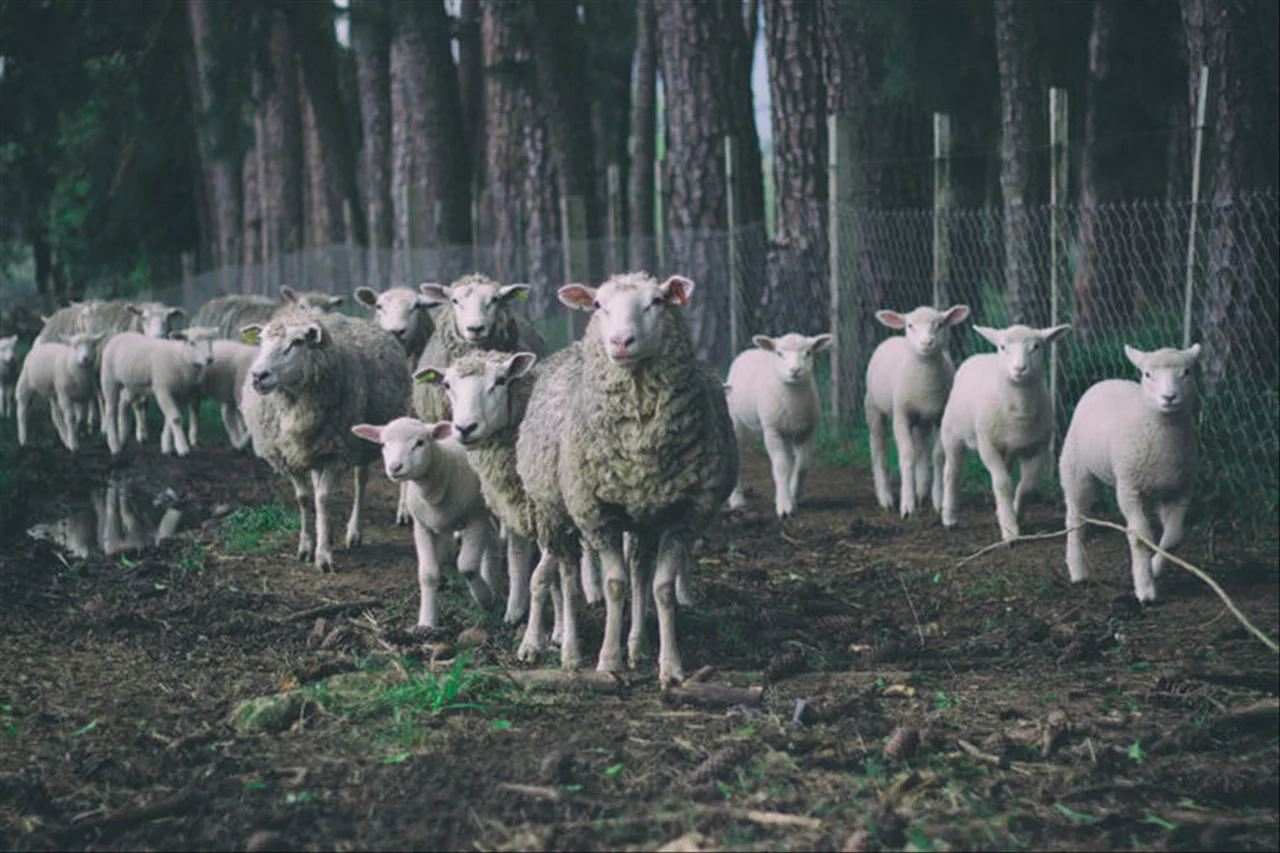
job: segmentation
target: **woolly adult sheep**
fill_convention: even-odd
[[[105,343],[102,353],[99,380],[104,403],[103,420],[111,455],[119,455],[123,448],[125,431],[125,411],[121,402],[154,396],[165,420],[161,436],[161,452],[187,456],[191,449],[182,421],[182,413],[199,395],[203,369],[212,361],[212,343],[218,333],[212,328],[192,327],[186,330],[171,332],[169,339],[153,339],[132,331],[118,334]]]
[[[695,285],[678,275],[661,283],[640,272],[613,276],[597,289],[575,284],[562,287],[558,295],[563,304],[593,313],[582,341],[548,362],[535,387],[517,445],[518,472],[536,503],[562,503],[586,543],[599,554],[606,581],[606,627],[597,669],[613,672],[622,668],[621,608],[627,584],[623,550],[623,533],[634,535],[633,587],[638,586],[651,564],[659,630],[659,674],[664,685],[683,679],[674,622],[676,576],[692,559],[692,543],[726,501],[737,479],[737,444],[721,381],[699,367],[683,312]],[[634,593],[628,648],[633,666],[640,653],[644,595]],[[566,594],[566,612],[573,600]]]
[[[403,350],[391,335],[370,321],[335,315],[312,319],[296,313],[274,319],[264,327],[248,326],[246,333],[259,339],[259,351],[242,391],[241,412],[251,434],[255,453],[291,479],[300,511],[299,560],[312,560],[319,571],[333,569],[327,506],[340,471],[355,466],[353,504],[346,531],[346,547],[354,547],[362,541],[362,504],[368,464],[379,455],[375,447],[351,434],[350,427],[363,423],[385,423],[406,414],[410,382]],[[308,504],[314,500],[315,532],[313,540],[308,518]]]
[[[832,341],[832,335],[807,336],[790,333],[777,338],[759,335],[752,338],[757,348],[745,350],[736,357],[729,371],[727,401],[739,449],[746,431],[762,432],[771,465],[775,492],[775,509],[779,518],[786,518],[794,513],[811,459],[811,441],[821,420],[821,409],[813,373],[813,353],[826,349]],[[736,509],[746,503],[739,481],[729,499],[729,506]]]
[[[971,313],[967,305],[956,305],[943,312],[924,305],[904,315],[887,309],[875,312],[877,320],[888,328],[906,331],[904,335],[888,338],[876,347],[866,369],[865,415],[869,427],[871,460],[876,496],[882,509],[894,509],[889,483],[885,421],[889,419],[897,448],[901,481],[900,513],[904,518],[916,512],[917,504],[930,495],[935,509],[941,508],[943,488],[943,450],[941,442],[935,440],[930,471],[929,437],[941,419],[956,371],[946,348],[948,329],[962,322]]]
[[[991,477],[1002,540],[1008,541],[1019,536],[1017,517],[1024,498],[1034,489],[1048,455],[1053,426],[1053,407],[1044,373],[1045,351],[1071,329],[1068,324],[1039,330],[1016,324],[1001,331],[976,325],[973,329],[997,347],[999,352],[974,355],[965,360],[957,371],[941,423],[940,436],[945,455],[942,521],[947,528],[955,526],[961,468],[966,447],[976,449]],[[1019,480],[1015,494],[1009,467],[1014,460],[1020,460]]]
[[[1192,413],[1194,394],[1193,371],[1202,350],[1198,344],[1184,350],[1167,348],[1148,353],[1125,345],[1125,355],[1141,372],[1141,383],[1124,380],[1105,380],[1090,387],[1077,403],[1064,443],[1060,461],[1060,476],[1065,499],[1067,536],[1066,558],[1070,579],[1077,583],[1090,577],[1083,545],[1082,517],[1095,502],[1097,481],[1113,486],[1128,528],[1135,596],[1145,603],[1156,599],[1155,579],[1164,569],[1164,556],[1152,553],[1137,535],[1155,541],[1146,506],[1154,503],[1163,528],[1159,546],[1168,551],[1182,540],[1184,519],[1191,502],[1199,461],[1196,431]]]
[[[311,316],[323,316],[337,311],[346,299],[342,296],[335,296],[319,291],[300,292],[286,284],[280,287],[281,295],[287,304],[285,308],[291,306]]]
[[[15,413],[15,397],[16,383],[20,372],[21,364],[17,351],[18,335],[0,337],[0,417],[7,417]]]
[[[417,627],[427,629],[436,627],[438,609],[436,595],[440,579],[439,553],[448,535],[460,530],[462,542],[456,565],[476,602],[487,609],[493,598],[488,579],[498,580],[500,562],[494,521],[481,496],[480,480],[468,463],[466,451],[454,439],[450,423],[427,424],[414,418],[400,417],[383,426],[362,423],[351,428],[354,435],[381,446],[385,472],[390,481],[409,485],[409,508],[412,515],[420,597]]]
[[[530,287],[526,284],[501,285],[483,275],[471,274],[458,279],[450,287],[427,282],[418,286],[421,293],[439,305],[431,310],[435,329],[418,362],[418,370],[428,367],[445,368],[460,356],[476,349],[532,352],[538,359],[545,359],[549,352],[544,340],[534,327],[515,313],[514,302],[528,298]],[[444,392],[433,384],[414,384],[413,409],[424,422],[449,419],[448,399]]]
[[[89,410],[95,404],[97,384],[94,380],[97,349],[102,334],[77,333],[70,336],[69,342],[40,342],[33,345],[25,361],[15,389],[18,439],[19,444],[25,446],[28,442],[28,422],[32,404],[37,397],[48,400],[52,420],[61,441],[68,450],[75,451],[79,449],[79,436],[88,419]]]
[[[220,338],[239,341],[243,327],[258,324],[265,324],[286,305],[263,296],[253,295],[232,294],[208,300],[197,309],[191,321],[191,325],[216,328]]]

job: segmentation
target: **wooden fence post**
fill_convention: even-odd
[[[1066,207],[1068,202],[1068,94],[1065,88],[1052,87],[1049,92],[1049,117],[1051,150],[1050,194],[1050,326],[1060,324],[1060,306],[1067,277],[1065,269],[1069,224]],[[1063,411],[1059,398],[1060,368],[1058,346],[1051,343],[1049,384],[1054,416],[1054,433],[1051,442],[1051,453],[1055,452],[1059,419]]]
[[[859,320],[855,280],[847,290],[843,285],[843,268],[856,269],[856,229],[852,220],[852,177],[848,154],[851,128],[848,119],[835,115],[828,115],[828,163],[829,293],[830,328],[833,339],[830,355],[831,374],[830,393],[831,424],[835,430],[852,428],[855,410],[855,383],[853,359],[859,351],[858,332]]]
[[[1182,349],[1188,348],[1191,343],[1196,250],[1203,146],[1206,120],[1206,112],[1209,78],[1209,66],[1201,66],[1198,84],[1195,123],[1195,133],[1191,193],[1191,204],[1185,274],[1183,332]]]
[[[561,196],[562,245],[566,283],[572,282],[589,284],[589,246],[586,239],[587,225],[584,199],[579,196]],[[570,308],[566,316],[568,343],[577,340],[584,326],[583,313]]]
[[[951,161],[952,145],[951,118],[948,114],[935,112],[933,116],[934,158],[933,249],[933,306],[940,311],[947,307],[951,262],[951,243],[950,238],[951,218],[954,199],[951,181]]]

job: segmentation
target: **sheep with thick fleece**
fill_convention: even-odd
[[[813,372],[813,353],[826,349],[833,339],[829,333],[810,337],[790,332],[776,339],[761,334],[752,338],[757,348],[745,350],[736,357],[729,371],[727,401],[739,449],[746,431],[762,432],[771,465],[775,492],[775,509],[779,518],[786,518],[794,513],[811,460],[811,442],[821,420],[821,408]],[[740,508],[746,503],[739,481],[729,499],[730,508]]]
[[[613,672],[622,669],[622,606],[628,584],[623,533],[633,534],[632,587],[637,588],[653,564],[653,592],[659,621],[659,671],[662,684],[683,679],[675,631],[675,584],[678,573],[691,562],[693,542],[726,501],[737,479],[738,449],[722,383],[698,364],[683,312],[695,285],[678,275],[660,283],[642,272],[613,276],[597,289],[575,284],[560,288],[559,299],[572,308],[594,311],[582,340],[548,361],[536,384],[517,444],[517,471],[537,504],[563,506],[586,544],[598,553],[606,580],[606,626],[597,669]],[[640,656],[645,595],[631,596],[632,623],[627,648],[633,665]],[[576,573],[562,571],[566,633],[572,623],[570,589],[564,582]]]
[[[15,413],[15,398],[16,384],[21,368],[21,361],[18,356],[17,349],[18,335],[0,337],[0,417],[7,417]]]
[[[452,532],[460,531],[462,542],[456,565],[476,602],[487,609],[494,595],[485,578],[498,578],[500,561],[494,520],[482,497],[480,479],[469,464],[466,451],[454,439],[451,423],[428,424],[414,418],[400,417],[383,426],[361,424],[351,427],[354,435],[380,445],[386,476],[393,482],[409,485],[409,507],[412,514],[420,598],[417,627],[428,629],[437,627],[437,593],[440,580],[439,554]]]
[[[247,326],[267,323],[283,308],[293,308],[292,304],[284,304],[260,295],[232,294],[211,299],[203,303],[196,311],[191,321],[191,325],[216,328],[221,339],[241,341],[241,330]]]
[[[333,569],[327,507],[339,473],[349,467],[355,467],[353,503],[346,531],[346,546],[353,547],[362,541],[362,507],[368,464],[379,455],[375,447],[352,434],[349,428],[362,423],[384,424],[407,413],[410,380],[403,350],[391,335],[370,321],[334,315],[314,319],[297,313],[274,319],[264,327],[252,326],[244,331],[259,341],[259,351],[241,393],[241,413],[251,434],[255,453],[292,480],[299,509],[300,523],[298,558],[312,560],[318,570]],[[309,505],[314,499],[315,531],[313,540],[308,517]]]
[[[104,404],[102,416],[111,454],[117,456],[123,449],[125,429],[125,411],[121,402],[154,396],[165,418],[161,439],[161,452],[187,456],[191,450],[182,420],[182,411],[198,398],[203,370],[212,360],[212,343],[218,334],[214,328],[193,327],[186,330],[171,332],[169,339],[154,339],[135,332],[120,333],[112,337],[103,348],[99,378]]]
[[[1017,517],[1025,496],[1034,489],[1048,455],[1053,429],[1053,408],[1044,371],[1046,349],[1070,330],[1069,324],[1039,330],[1016,324],[1003,330],[974,326],[975,331],[998,347],[998,352],[973,355],[964,361],[957,371],[941,423],[940,438],[945,454],[942,520],[945,527],[955,526],[960,478],[965,447],[976,449],[991,477],[1002,540],[1008,541],[1019,536]],[[1015,494],[1009,467],[1014,460],[1020,460],[1019,480]]]
[[[429,367],[444,368],[461,356],[476,349],[532,352],[538,359],[545,359],[549,352],[544,340],[534,327],[515,313],[514,302],[528,298],[530,287],[526,284],[501,285],[482,275],[470,274],[459,279],[449,286],[423,282],[419,287],[420,292],[438,305],[430,310],[435,329],[417,363],[419,370]],[[429,422],[450,418],[447,395],[435,385],[418,383],[413,389],[413,407],[418,417]]]
[[[283,285],[279,290],[286,304],[282,308],[286,310],[290,307],[296,308],[306,314],[317,317],[337,312],[340,307],[345,301],[345,297],[332,295],[319,291],[300,292],[288,285]],[[280,315],[281,310],[277,309],[276,317]]]
[[[232,446],[239,451],[248,444],[250,436],[240,411],[241,393],[252,364],[258,353],[256,346],[230,340],[218,339],[212,342],[212,360],[205,368],[201,378],[200,398],[213,399],[220,404],[221,418]],[[194,447],[198,436],[198,399],[192,406],[188,437]]]
[[[906,314],[885,310],[875,312],[878,321],[891,329],[904,330],[905,335],[888,338],[876,347],[866,369],[865,416],[869,427],[871,463],[877,500],[883,509],[893,510],[893,498],[890,492],[885,421],[890,421],[898,453],[901,482],[900,512],[904,518],[915,513],[919,502],[930,496],[935,509],[941,508],[943,489],[943,450],[941,442],[935,439],[930,472],[929,434],[939,425],[956,371],[946,348],[949,328],[962,322],[971,313],[967,305],[955,305],[943,312],[924,305]]]
[[[48,400],[52,420],[60,439],[66,448],[72,451],[79,450],[79,436],[88,419],[88,414],[96,399],[97,384],[94,380],[98,344],[102,334],[77,333],[70,336],[69,343],[41,342],[34,344],[25,361],[15,390],[18,439],[20,446],[28,443],[28,420],[32,404],[37,397]]]
[[[1060,457],[1060,476],[1066,504],[1066,560],[1071,581],[1080,582],[1090,577],[1083,545],[1082,517],[1093,506],[1099,481],[1115,488],[1117,502],[1128,526],[1135,596],[1143,603],[1156,599],[1155,579],[1162,573],[1165,557],[1153,553],[1137,536],[1155,541],[1146,506],[1154,503],[1163,528],[1159,546],[1168,551],[1180,542],[1198,471],[1199,453],[1193,412],[1194,390],[1193,372],[1201,351],[1199,343],[1185,350],[1167,348],[1148,353],[1125,345],[1125,355],[1141,372],[1141,381],[1105,380],[1090,387],[1077,403]]]

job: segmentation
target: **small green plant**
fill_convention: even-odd
[[[183,549],[178,562],[178,568],[184,574],[200,573],[206,568],[206,556],[202,544],[194,539],[189,541]]]
[[[1136,742],[1127,748],[1127,754],[1130,759],[1137,762],[1141,762],[1146,758],[1146,754],[1141,745],[1141,741],[1137,740]]]
[[[296,514],[289,511],[278,503],[253,507],[241,507],[224,517],[221,529],[221,538],[224,546],[229,552],[250,553],[260,553],[275,548],[285,534],[298,531],[299,520]]]

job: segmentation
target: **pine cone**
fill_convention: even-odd
[[[807,657],[804,649],[797,647],[792,647],[771,658],[765,670],[765,676],[768,682],[775,682],[788,676],[804,672],[807,668]]]
[[[693,786],[716,779],[747,759],[755,752],[755,744],[749,740],[737,740],[712,754],[685,777],[686,785]]]
[[[898,726],[892,733],[883,751],[886,758],[896,761],[909,759],[914,755],[919,745],[920,739],[918,730],[910,727]]]

